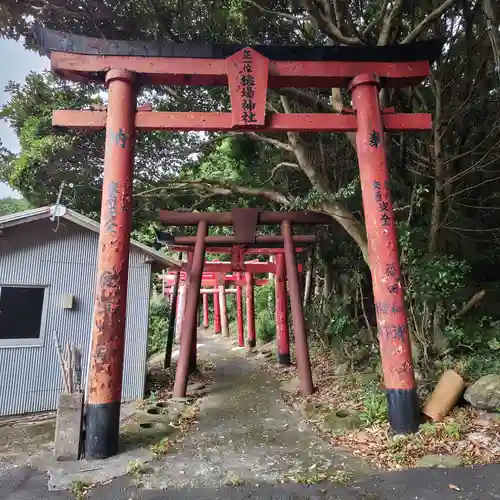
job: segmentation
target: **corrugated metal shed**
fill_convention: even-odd
[[[82,347],[82,364],[84,380],[86,376],[93,308],[96,273],[96,260],[98,245],[98,224],[73,212],[52,222],[49,218],[51,209],[36,209],[0,219],[0,285],[45,285],[46,316],[39,346],[0,347],[0,415],[5,415],[52,410],[56,408],[58,397],[63,388],[63,383],[56,354],[53,332],[57,331],[61,345],[71,342]],[[122,396],[124,401],[130,401],[142,397],[145,379],[149,299],[151,274],[151,262],[161,260],[163,266],[177,263],[135,241],[131,247],[127,307],[126,339]],[[76,307],[72,309],[63,309],[62,298],[64,294],[72,294],[76,299]]]

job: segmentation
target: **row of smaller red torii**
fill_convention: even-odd
[[[307,338],[307,332],[302,305],[297,258],[297,251],[317,242],[316,235],[294,235],[292,225],[305,225],[330,224],[331,218],[324,214],[309,212],[265,212],[255,208],[243,208],[233,207],[231,212],[218,212],[200,213],[176,211],[160,211],[160,220],[167,226],[197,226],[196,236],[176,236],[166,233],[157,233],[158,243],[166,245],[170,251],[187,254],[187,260],[177,272],[180,283],[180,271],[187,271],[187,287],[180,340],[180,346],[173,391],[174,397],[183,397],[186,393],[188,377],[196,368],[198,312],[204,272],[226,273],[231,272],[242,273],[246,283],[252,282],[253,274],[264,273],[274,273],[277,290],[276,296],[278,353],[282,361],[289,363],[290,356],[287,314],[289,297],[295,349],[295,354],[302,394],[307,395],[314,391]],[[250,349],[255,345],[255,331],[253,297],[253,286],[245,286],[245,294],[247,299],[247,334]],[[172,352],[174,315],[177,307],[172,307],[170,319],[165,360],[165,366],[169,366]],[[208,234],[208,225],[233,226],[234,236],[213,236]],[[257,226],[281,224],[281,235],[257,235]],[[245,262],[245,254],[272,254],[275,262]],[[205,262],[206,253],[230,254],[232,262]],[[242,279],[236,287],[244,285]],[[248,314],[249,305],[252,313]]]
[[[238,345],[244,348],[245,342],[243,312],[243,305],[246,304],[246,325],[247,329],[246,344],[247,348],[252,349],[256,344],[255,310],[254,303],[254,286],[262,286],[268,284],[268,279],[255,279],[254,274],[276,273],[275,286],[275,313],[277,348],[277,360],[280,365],[290,365],[290,357],[288,323],[288,300],[285,279],[285,262],[283,249],[253,249],[252,253],[270,254],[269,263],[255,260],[245,261],[245,272],[220,273],[215,271],[231,266],[231,262],[222,262],[214,260],[205,263],[205,268],[210,268],[215,270],[203,272],[201,293],[203,308],[203,326],[206,330],[209,326],[209,294],[213,297],[214,334],[221,334],[225,337],[230,337],[227,309],[227,294],[236,294],[237,332]],[[176,305],[176,310],[172,316],[175,320],[175,326],[176,338],[179,339],[183,321],[187,282],[187,271],[180,271],[178,289],[178,300],[174,300],[176,290],[177,272],[170,272],[161,276],[163,284],[163,292],[168,298],[171,305]],[[226,284],[232,284],[235,288],[226,288]],[[298,271],[302,272],[302,265],[298,264]],[[302,248],[298,248],[296,252],[301,252]],[[166,366],[171,362],[167,359]]]

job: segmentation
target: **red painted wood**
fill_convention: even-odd
[[[207,233],[208,225],[204,222],[200,222],[198,226],[196,246],[193,254],[192,263],[188,278],[188,285],[183,326],[182,330],[179,355],[176,369],[176,373],[173,394],[176,397],[185,397],[186,393],[190,363],[190,359],[192,359],[192,351],[196,349],[196,337],[198,305],[202,276],[205,251],[204,239]]]
[[[244,248],[244,255],[253,255],[257,254],[266,255],[272,255],[285,252],[283,248]],[[206,254],[232,254],[232,247],[210,247],[206,249]],[[179,252],[185,252],[191,248],[187,246],[174,245],[174,246],[169,247],[172,251]],[[305,250],[305,249],[301,247],[297,247],[295,252],[299,253]]]
[[[275,290],[276,303],[275,304],[275,315],[277,339],[278,357],[278,363],[287,365],[290,364],[289,331],[288,330],[288,305],[286,285],[286,279],[285,258],[284,254],[278,254],[275,256],[276,262]]]
[[[214,333],[216,334],[220,334],[221,332],[221,325],[220,304],[218,290],[213,295],[214,320]],[[216,284],[212,285],[216,287]]]
[[[219,245],[224,245],[229,246],[233,249],[239,245],[233,236],[207,236],[205,240],[205,244],[210,246]],[[283,237],[278,235],[270,235],[266,236],[255,236],[255,244],[262,245],[283,245]],[[309,213],[311,214],[300,213],[296,215],[292,212],[287,212],[291,215],[283,218],[297,218],[305,222],[308,220],[322,220],[325,222],[327,219],[321,214]],[[316,235],[298,235],[294,237],[294,243],[309,245],[318,241]],[[188,245],[193,246],[195,237],[190,236],[174,236],[174,243],[177,245]],[[176,217],[172,217],[164,212],[159,215],[168,220],[177,220]],[[204,220],[208,219],[207,222],[221,220],[225,220],[225,218],[201,217]],[[178,221],[178,225],[190,225],[189,221],[195,218],[186,217],[186,221],[182,224]],[[217,214],[224,216],[224,213]]]
[[[103,191],[101,209],[101,220],[97,260],[97,281],[94,308],[94,317],[91,336],[91,352],[88,383],[88,405],[119,404],[121,399],[123,364],[123,356],[125,344],[125,326],[130,238],[132,219],[132,193],[134,146],[135,141],[134,118],[136,103],[135,75],[125,71],[110,71],[107,76],[109,107],[107,118],[103,179]],[[117,430],[116,436],[109,436],[118,446],[118,435],[119,421],[102,423],[108,428]],[[101,413],[104,418],[119,418],[118,414]],[[89,443],[90,454],[96,448],[95,444]]]
[[[231,212],[184,212],[160,210],[160,220],[168,225],[175,226],[196,225],[199,221],[204,220],[209,224],[220,225],[232,225],[233,223]],[[259,213],[258,225],[273,225],[281,223],[284,220],[289,220],[295,224],[304,224],[308,225],[323,224],[331,224],[332,218],[328,215],[316,212],[291,211],[283,212],[277,212],[263,211]],[[232,236],[208,236],[205,241],[215,245],[220,245],[221,241],[231,245],[237,244]],[[273,243],[283,243],[284,239],[283,236],[273,235],[271,236],[260,236],[256,237],[256,243],[270,244]],[[317,241],[313,235],[298,235],[294,237],[294,242],[301,242],[305,241],[309,243]],[[179,241],[193,242],[193,237],[175,237]]]
[[[242,281],[242,277],[241,273],[237,273],[237,278],[238,282],[236,290],[236,298],[237,320],[237,324],[238,344],[240,347],[244,347],[244,334],[243,311],[243,292],[242,285],[239,283]]]
[[[251,48],[246,48],[237,52],[226,60],[226,69],[230,93],[232,120],[233,127],[247,127],[262,126],[265,124],[267,88],[269,69],[269,60]]]
[[[284,221],[282,224],[282,231],[285,238],[285,258],[291,309],[295,342],[295,346],[297,365],[299,375],[301,392],[304,395],[312,394],[314,390],[310,361],[306,327],[302,305],[299,280],[297,269],[296,255],[292,235],[292,225],[290,221]]]
[[[248,127],[234,126],[231,113],[206,112],[137,112],[135,121],[136,129],[143,131],[165,130],[194,131],[246,131]],[[266,122],[262,127],[256,127],[257,132],[343,132],[356,131],[357,127],[356,116],[347,114],[309,113],[267,113]],[[105,128],[106,118],[106,111],[62,110],[55,110],[52,116],[52,126],[88,130],[101,130]],[[389,131],[423,131],[432,129],[432,119],[430,114],[420,113],[397,113],[384,115],[383,120],[384,128]]]
[[[255,315],[254,300],[254,293],[253,278],[251,273],[247,272],[246,271],[245,276],[246,313],[247,327],[247,345],[250,349],[256,346],[256,342]]]
[[[203,294],[203,326],[206,330],[209,326],[209,312],[208,295]]]
[[[409,333],[404,301],[404,294],[402,286],[395,222],[389,184],[389,173],[387,164],[383,128],[380,110],[378,81],[370,75],[364,75],[354,81],[351,89],[353,104],[357,110],[358,128],[356,136],[357,151],[359,160],[361,185],[366,228],[367,232],[370,264],[379,335],[380,348],[386,389],[414,389],[415,385]]]
[[[265,262],[257,262],[253,263],[244,263],[244,271],[252,273],[275,273],[275,266],[273,263]],[[204,265],[205,271],[222,272],[229,273],[233,270],[231,263],[215,263],[209,262]],[[184,270],[184,263],[183,268]]]
[[[83,75],[92,81],[104,81],[103,75],[111,68],[126,69],[142,74],[145,85],[199,85],[203,86],[228,85],[226,59],[173,58],[155,57],[82,55],[60,52],[51,52],[51,69],[68,80],[81,81]],[[338,88],[347,87],[350,81],[360,73],[369,73],[378,74],[389,87],[402,87],[416,85],[429,75],[430,66],[428,61],[391,62],[329,61],[270,61],[268,86],[272,88],[295,87]]]

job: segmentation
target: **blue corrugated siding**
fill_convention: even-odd
[[[56,408],[59,394],[63,386],[53,338],[53,331],[57,331],[61,345],[71,342],[82,347],[82,365],[86,375],[93,308],[98,238],[96,233],[62,219],[56,233],[55,225],[48,220],[42,220],[5,229],[0,241],[0,284],[48,285],[46,300],[48,300],[43,345],[39,347],[0,348],[0,415],[5,415],[52,410]],[[145,257],[142,252],[132,249],[130,256],[129,283],[127,306],[126,339],[122,396],[124,402],[143,397],[146,363],[148,314],[148,304],[150,289],[151,267],[143,262]],[[71,310],[62,309],[62,298],[64,294],[73,294],[76,299],[76,308]]]

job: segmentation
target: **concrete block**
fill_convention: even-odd
[[[55,438],[54,447],[54,455],[57,460],[78,460],[81,434],[83,411],[83,403],[84,393],[61,393],[59,399],[57,413]]]

